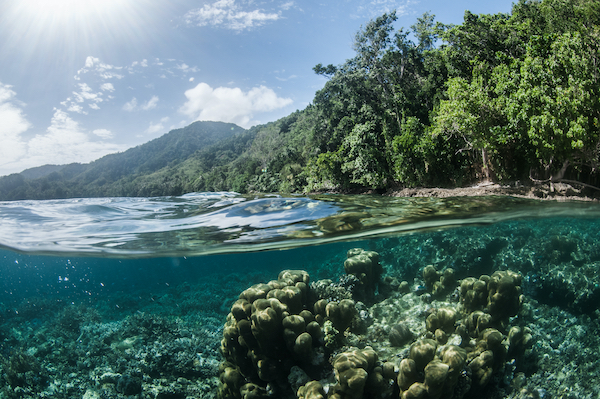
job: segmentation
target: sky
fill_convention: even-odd
[[[327,80],[311,71],[317,63],[337,65],[354,56],[352,45],[355,33],[371,19],[395,9],[398,17],[396,28],[409,28],[425,11],[434,14],[437,20],[446,24],[462,24],[465,9],[480,14],[510,13],[513,1],[413,0],[342,0],[338,1],[280,0],[0,0],[0,176],[47,164],[87,163],[110,153],[121,152],[199,120],[231,122],[245,128],[276,120],[308,105]]]

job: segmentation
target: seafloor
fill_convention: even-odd
[[[215,398],[219,388],[219,364],[224,360],[220,352],[224,321],[238,295],[251,285],[277,279],[280,270],[297,269],[308,271],[312,282],[329,278],[334,286],[343,274],[347,250],[357,247],[378,252],[384,281],[408,281],[410,290],[404,293],[396,284],[380,284],[376,295],[361,306],[362,328],[341,335],[336,354],[348,347],[372,347],[383,361],[398,362],[407,355],[410,342],[392,344],[395,326],[401,323],[411,329],[414,339],[426,334],[426,317],[439,307],[459,309],[460,299],[455,288],[440,296],[432,296],[423,279],[423,269],[430,264],[440,271],[452,267],[458,279],[491,275],[497,270],[510,270],[520,273],[523,298],[517,315],[508,322],[530,330],[532,338],[529,345],[497,367],[489,383],[476,396],[480,398],[600,398],[600,230],[597,220],[548,218],[474,226],[356,242],[340,243],[283,251],[130,262],[87,258],[70,259],[38,257],[3,251],[0,305],[0,398]]]

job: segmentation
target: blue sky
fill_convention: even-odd
[[[509,13],[513,1],[381,0],[304,1],[232,0],[17,0],[0,2],[0,167],[0,175],[15,173],[34,166],[91,161],[109,153],[123,151],[198,120],[233,122],[245,128],[275,120],[307,106],[326,80],[314,74],[312,67],[317,64],[339,64],[353,56],[352,44],[355,33],[372,18],[395,9],[398,15],[397,28],[408,28],[425,12],[431,12],[439,22],[461,24],[466,9],[474,13]]]

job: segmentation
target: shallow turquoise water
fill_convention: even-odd
[[[2,370],[0,397],[126,397],[114,379],[105,384],[98,382],[105,373],[138,375],[143,382],[143,397],[160,397],[160,392],[199,397],[214,397],[219,345],[224,319],[239,293],[251,285],[275,279],[283,269],[306,269],[313,281],[325,279],[337,280],[343,273],[347,250],[358,247],[378,252],[386,276],[408,281],[415,290],[422,284],[422,269],[431,263],[439,270],[452,266],[459,279],[509,269],[523,274],[523,291],[533,312],[526,321],[537,335],[537,348],[522,368],[528,380],[522,388],[556,395],[566,383],[577,397],[597,397],[599,391],[589,380],[589,375],[600,378],[596,357],[590,355],[574,366],[565,354],[598,350],[598,340],[573,337],[567,349],[546,328],[556,322],[565,329],[553,332],[566,341],[565,334],[598,335],[600,288],[600,204],[581,202],[549,202],[500,197],[431,199],[382,198],[365,196],[271,197],[245,197],[230,193],[210,193],[171,198],[127,198],[0,202],[0,366]],[[141,358],[163,339],[165,353],[178,350],[182,358],[198,356],[202,366],[189,366],[194,372]],[[21,379],[6,377],[20,352],[35,365],[24,371]],[[509,383],[498,382],[490,396],[519,397]],[[113,350],[120,340],[140,336],[129,352]],[[153,335],[142,328],[148,319],[165,330]],[[566,378],[542,383],[561,369]],[[179,377],[188,380],[184,388],[176,388]],[[190,339],[188,348],[177,340]]]

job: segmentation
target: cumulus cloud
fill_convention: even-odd
[[[91,132],[101,140],[93,140],[65,111],[55,109],[51,122],[45,133],[39,134],[28,140],[23,140],[20,135],[29,128],[29,124],[24,118],[19,110],[14,108],[6,110],[7,102],[0,102],[0,120],[11,122],[11,127],[7,124],[0,124],[0,138],[2,142],[0,149],[0,154],[2,161],[0,165],[0,175],[19,172],[28,168],[48,164],[66,164],[74,162],[90,162],[107,154],[125,150],[124,146],[111,143],[102,140],[112,138],[112,133],[105,129],[98,129]],[[4,88],[0,83],[0,99],[5,93]],[[5,128],[10,134],[6,134]]]
[[[93,141],[67,113],[61,110],[55,110],[50,126],[47,129],[45,134],[38,134],[28,142],[28,149],[26,163],[30,165],[26,167],[48,164],[66,164],[74,162],[89,162],[107,154],[123,150],[122,146],[101,141]],[[93,132],[95,135],[106,138],[108,130],[103,129],[99,129]]]
[[[292,103],[292,99],[278,97],[273,90],[262,85],[245,92],[238,88],[219,87],[214,89],[205,83],[199,83],[196,87],[185,92],[187,100],[180,109],[182,113],[195,120],[206,120],[231,122],[243,127],[248,128],[257,122],[252,120],[255,113],[272,111],[286,106]]]
[[[156,108],[156,106],[159,100],[159,97],[155,95],[151,97],[152,98],[145,103],[140,107],[144,110],[148,110]]]
[[[16,94],[10,85],[6,85],[0,82],[0,171],[0,175],[13,172],[11,171],[4,173],[4,166],[13,162],[23,156],[26,152],[26,144],[21,138],[21,134],[28,130],[32,126],[25,117],[21,108],[14,104],[14,98]]]
[[[201,26],[205,26],[209,25],[216,26],[220,26],[237,31],[249,29],[264,25],[268,22],[278,20],[282,16],[278,13],[268,13],[257,9],[251,10],[247,10],[234,0],[219,0],[214,3],[207,4],[200,8],[189,11],[184,17],[187,24]]]

